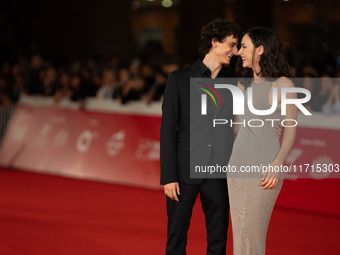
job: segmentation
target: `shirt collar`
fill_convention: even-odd
[[[199,61],[199,65],[202,77],[207,77],[207,76],[211,77],[211,72],[210,70],[203,62],[204,57],[200,57]]]
[[[199,65],[202,77],[207,77],[211,78],[211,72],[210,70],[203,62],[204,57],[200,57],[199,60]],[[221,77],[225,71],[227,67],[223,65],[222,66],[217,76],[215,77]]]

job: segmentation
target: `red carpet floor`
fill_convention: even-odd
[[[166,235],[166,223],[165,200],[162,192],[95,182],[70,179],[26,172],[1,169],[0,174],[0,255],[32,255],[111,255],[115,254],[130,255],[134,254],[143,255],[164,254]],[[267,254],[281,255],[301,255],[340,254],[340,219],[336,217],[303,212],[299,212],[275,207],[269,229],[267,241]],[[206,247],[204,217],[198,202],[194,210],[189,236],[188,255],[204,255]],[[229,229],[230,237],[228,241],[227,254],[232,254],[232,248],[231,229]]]

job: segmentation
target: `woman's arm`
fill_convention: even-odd
[[[233,129],[235,137],[237,135],[240,128],[240,126],[238,125],[233,125]],[[241,82],[238,82],[237,87],[241,89],[243,93],[244,95],[245,93],[245,86],[240,83]],[[233,119],[233,122],[240,122],[240,119],[236,114]]]
[[[238,125],[233,125],[234,136],[237,136],[238,132],[240,128],[240,126]],[[240,122],[240,118],[239,117],[235,115],[233,118],[233,122],[235,123],[236,122]]]
[[[270,165],[274,167],[275,166],[281,166],[284,162],[294,143],[296,135],[296,126],[295,126],[297,118],[297,107],[293,104],[287,104],[286,107],[285,125],[289,127],[285,127],[282,141],[280,149],[275,159]],[[261,185],[265,187],[262,189],[268,189],[273,188],[277,185],[278,179],[280,173],[272,173],[268,172],[264,174]],[[278,96],[278,100],[279,106],[281,103],[281,88],[295,87],[292,81],[287,78],[281,78],[277,80]],[[297,93],[287,93],[286,98],[289,99],[297,99]]]

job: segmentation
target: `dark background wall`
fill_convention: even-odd
[[[178,41],[177,48],[178,54],[189,62],[192,62],[197,55],[198,55],[198,51],[201,27],[214,19],[219,18],[224,18],[224,14],[225,0],[215,0],[211,1],[199,0],[189,0],[187,1],[182,1],[180,11],[180,25],[178,29]]]
[[[218,17],[225,18],[238,23],[243,31],[251,26],[258,25],[268,26],[274,29],[283,43],[301,52],[301,59],[308,57],[317,59],[321,51],[340,57],[340,36],[338,32],[340,28],[340,1],[336,0],[319,1],[315,0],[292,0],[287,2],[282,0],[264,0],[260,1],[244,0],[173,0],[174,4],[171,8],[165,8],[161,6],[161,0],[150,2],[146,0],[133,0],[111,1],[107,0],[87,1],[72,0],[66,1],[49,1],[37,0],[33,1],[19,0],[3,1],[0,12],[6,12],[8,21],[6,25],[0,24],[0,55],[6,58],[14,58],[22,53],[30,56],[37,52],[41,53],[48,59],[56,60],[60,59],[83,60],[93,56],[108,58],[117,54],[127,59],[137,56],[142,51],[146,41],[155,36],[165,55],[175,55],[186,63],[190,63],[198,56],[199,36],[201,26]],[[131,8],[133,2],[141,4],[138,8]],[[147,55],[153,50],[146,50]]]
[[[15,0],[7,2],[5,8],[11,23],[15,24],[16,39],[16,43],[22,47],[29,47],[31,51],[40,50],[46,57],[55,59],[65,56],[73,58],[84,59],[97,54],[106,56],[119,53],[127,58],[133,53],[130,26],[130,1],[119,1],[119,5],[114,1],[48,1],[40,0],[34,1]]]

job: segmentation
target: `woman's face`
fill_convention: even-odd
[[[260,56],[261,55],[258,55],[263,53],[260,48],[261,46],[255,49],[255,47],[251,39],[247,33],[243,38],[242,38],[240,50],[239,49],[238,54],[242,59],[242,66],[245,68],[255,68],[259,66]]]

